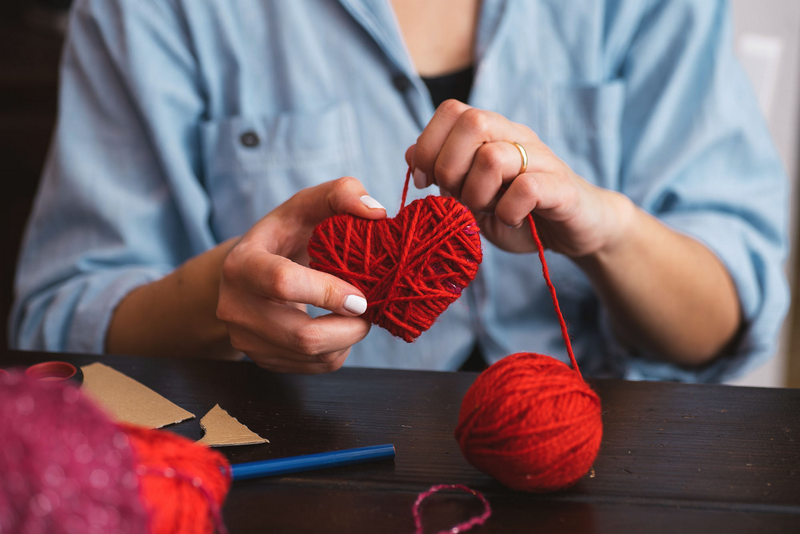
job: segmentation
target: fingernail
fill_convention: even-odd
[[[414,183],[416,188],[421,189],[425,188],[428,184],[427,178],[427,174],[418,169],[415,169],[413,172]]]
[[[348,295],[345,300],[344,305],[345,310],[349,312],[354,314],[359,315],[363,314],[367,308],[367,302],[365,298],[355,295]]]
[[[381,209],[385,210],[385,207],[375,199],[368,195],[364,195],[360,197],[361,202],[367,207],[371,209]]]

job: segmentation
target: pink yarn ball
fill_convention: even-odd
[[[68,534],[138,533],[147,531],[147,517],[140,501],[138,479],[134,471],[133,453],[128,437],[73,385],[56,382],[45,383],[28,378],[17,372],[0,375],[0,511],[0,532],[7,532]]]

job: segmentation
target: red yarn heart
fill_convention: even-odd
[[[474,278],[482,258],[479,229],[473,216],[463,204],[451,198],[428,196],[403,207],[395,218],[368,220],[345,214],[328,218],[315,228],[308,249],[311,267],[334,275],[356,286],[365,294],[368,304],[364,317],[410,343],[430,327],[441,313],[460,296],[462,291]]]

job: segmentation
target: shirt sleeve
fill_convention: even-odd
[[[713,382],[727,380],[748,370],[773,354],[781,324],[788,307],[788,287],[783,268],[787,243],[788,185],[783,167],[745,75],[732,53],[732,24],[726,0],[671,0],[655,2],[643,18],[620,67],[626,86],[626,110],[623,118],[621,191],[672,228],[704,243],[725,265],[737,289],[745,324],[735,347],[703,368],[689,369],[663,363],[651,355],[630,353],[617,347],[610,352],[623,361],[627,378]]]
[[[201,186],[197,125],[205,109],[196,63],[178,13],[167,1],[124,1],[88,0],[76,2],[71,12],[61,67],[58,121],[39,190],[25,236],[18,266],[10,329],[11,346],[22,349],[103,353],[107,328],[115,306],[134,288],[163,276],[185,260],[215,244],[208,223],[209,201]]]

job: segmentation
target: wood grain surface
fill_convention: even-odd
[[[477,374],[344,368],[330,375],[306,376],[272,374],[250,363],[242,363],[14,352],[4,352],[0,361],[2,368],[57,358],[81,365],[99,360],[143,383],[194,414],[203,414],[217,404],[271,443],[221,450],[234,463],[393,442],[398,453],[394,462],[373,463],[236,483],[224,508],[226,522],[232,532],[413,532],[411,508],[417,494],[434,484],[464,484],[485,494],[495,511],[490,521],[473,532],[800,532],[800,390],[601,380],[591,382],[603,402],[604,438],[593,471],[568,491],[541,495],[510,491],[466,463],[453,436],[461,399]],[[478,500],[466,495],[445,492],[430,499],[423,508],[427,532],[437,532],[481,510]],[[172,431],[195,440],[202,436],[198,420],[167,427]]]

